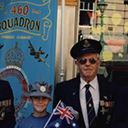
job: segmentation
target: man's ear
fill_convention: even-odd
[[[76,64],[78,71],[79,69],[79,63],[76,59],[75,62],[75,66]]]
[[[99,60],[99,66],[98,66],[99,68],[101,64],[101,60]]]
[[[78,66],[78,62],[79,61],[75,60],[75,65]]]

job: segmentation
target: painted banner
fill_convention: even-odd
[[[32,106],[28,102],[27,98],[22,94],[28,92],[28,87],[29,83],[32,83],[38,81],[43,81],[49,84],[53,85],[54,90],[54,82],[55,62],[55,58],[56,36],[57,10],[58,2],[57,0],[38,0],[34,1],[30,0],[0,0],[0,79],[3,79],[9,81],[13,90],[14,97],[15,113],[16,118],[18,122],[27,116],[31,114],[32,110]],[[48,107],[48,111],[51,112],[52,110],[52,101]]]

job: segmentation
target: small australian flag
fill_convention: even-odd
[[[68,107],[69,106],[67,106],[61,101],[59,101],[56,107],[53,111],[53,112],[48,120],[45,125],[44,128],[79,128],[79,127],[75,119],[75,118],[72,113]]]

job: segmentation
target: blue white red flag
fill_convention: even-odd
[[[68,106],[67,106],[60,100],[57,105],[55,109],[54,108],[53,112],[48,120],[45,125],[44,128],[79,128],[79,127],[75,119],[75,118],[70,110]]]

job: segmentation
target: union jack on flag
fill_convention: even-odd
[[[59,101],[59,102],[56,107],[53,111],[53,112],[48,120],[45,125],[44,128],[79,128],[78,124],[76,122],[75,118],[70,110],[63,102]]]

